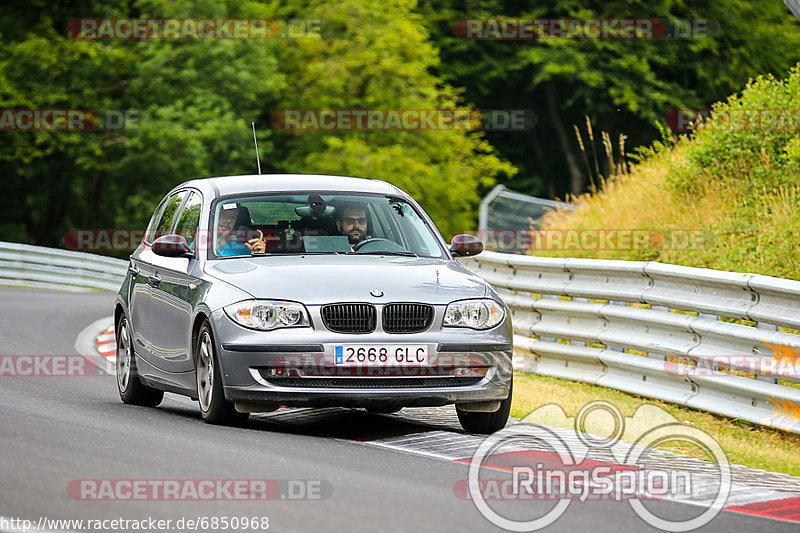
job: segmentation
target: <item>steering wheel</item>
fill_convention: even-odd
[[[357,252],[361,248],[369,243],[380,242],[384,241],[387,242],[391,242],[393,245],[398,246],[395,242],[389,239],[383,238],[368,238],[354,245],[353,246],[353,251]]]

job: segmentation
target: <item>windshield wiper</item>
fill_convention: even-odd
[[[345,252],[298,252],[280,251],[278,252],[255,253],[250,256],[236,256],[239,257],[258,257],[281,256],[289,256],[312,255],[339,255]]]
[[[371,251],[369,252],[354,252],[354,254],[359,255],[389,255],[411,257],[419,257],[412,252],[406,251]]]

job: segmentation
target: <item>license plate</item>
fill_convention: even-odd
[[[415,345],[353,344],[334,346],[334,365],[339,366],[423,366],[428,365],[428,345]]]

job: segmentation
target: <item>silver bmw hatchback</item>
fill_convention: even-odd
[[[272,411],[284,406],[344,406],[389,414],[405,407],[453,405],[466,432],[491,433],[506,425],[510,409],[512,384],[512,328],[508,308],[490,285],[458,263],[455,258],[479,254],[484,246],[472,235],[455,235],[449,247],[421,207],[407,193],[384,181],[321,175],[252,175],[200,179],[183,183],[168,193],[154,212],[143,240],[131,256],[128,272],[115,303],[117,385],[123,403],[157,406],[167,391],[198,400],[203,419],[214,424],[242,424],[251,413]]]

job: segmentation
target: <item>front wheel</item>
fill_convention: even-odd
[[[208,423],[220,425],[237,425],[246,421],[250,413],[240,413],[236,411],[232,402],[227,401],[224,397],[222,382],[210,324],[206,320],[200,328],[196,350],[196,369],[197,391],[202,417]]]
[[[460,422],[464,430],[470,433],[485,434],[490,434],[500,430],[506,426],[510,412],[512,400],[513,380],[509,384],[509,394],[507,399],[501,401],[500,407],[497,411],[488,413],[478,412],[470,412],[462,411],[456,405],[456,411]]]
[[[131,341],[131,333],[129,323],[126,317],[122,316],[115,327],[116,345],[116,375],[119,394],[123,403],[135,405],[154,407],[160,404],[164,395],[163,391],[146,386],[139,378],[136,364],[136,360]]]

